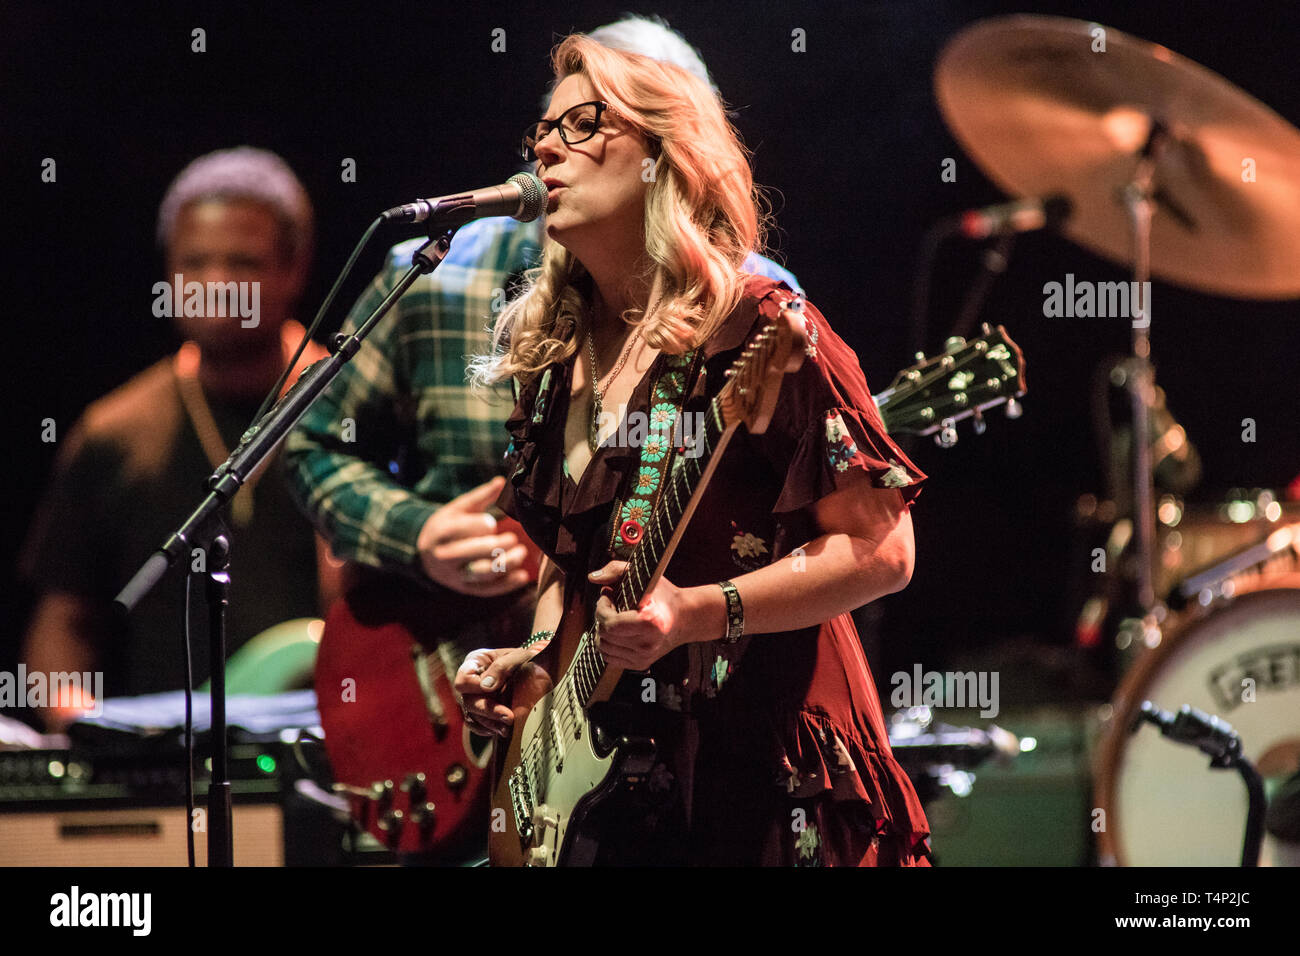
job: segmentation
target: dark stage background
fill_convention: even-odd
[[[152,284],[164,275],[153,237],[156,208],[170,179],[196,154],[244,142],[276,150],[299,172],[315,204],[319,228],[315,273],[301,312],[309,319],[360,232],[378,211],[398,202],[503,180],[513,171],[512,150],[548,79],[547,52],[558,35],[614,20],[626,7],[583,0],[558,6],[441,4],[269,5],[254,12],[214,3],[182,10],[9,2],[0,14],[4,83],[7,344],[4,402],[9,454],[0,563],[4,570],[1,668],[11,668],[30,597],[14,579],[14,560],[57,447],[40,441],[40,420],[51,416],[64,435],[86,404],[176,346],[169,324],[151,316]],[[923,1],[854,4],[708,4],[663,0],[633,11],[661,14],[701,50],[755,154],[756,178],[777,192],[778,252],[843,337],[857,350],[874,391],[909,361],[911,279],[920,237],[939,216],[1002,199],[946,132],[933,99],[930,73],[942,43],[969,21],[1030,6]],[[1128,348],[1125,320],[1044,319],[1041,286],[1070,272],[1100,281],[1126,279],[1125,273],[1056,237],[1022,237],[1009,272],[995,288],[981,318],[1005,324],[1027,353],[1030,389],[1020,421],[994,416],[987,433],[943,452],[926,441],[913,450],[931,479],[915,510],[919,563],[909,590],[886,601],[877,674],[919,662],[935,668],[1018,641],[1059,648],[1069,643],[1066,578],[1087,556],[1069,545],[1076,496],[1104,490],[1089,415],[1089,381],[1102,358]],[[1214,498],[1231,486],[1281,486],[1299,472],[1296,304],[1219,300],[1156,283],[1153,341],[1160,382],[1204,459],[1203,497]],[[1156,41],[1224,75],[1295,123],[1300,122],[1300,86],[1294,83],[1297,28],[1288,5],[1097,2],[1034,5],[1032,11],[1080,17]],[[976,246],[951,244],[938,259],[927,349],[938,348],[976,263]],[[342,297],[349,305],[381,259],[376,246]],[[957,158],[957,183],[939,181],[943,158]],[[207,53],[189,52],[193,27],[207,32]],[[1258,442],[1241,442],[1241,419],[1257,420]],[[57,183],[39,180],[44,157],[57,159]],[[357,160],[357,182],[340,181],[343,158]],[[490,51],[492,29],[506,29],[507,52]],[[806,30],[807,53],[791,52],[793,28]]]

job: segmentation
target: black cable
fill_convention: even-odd
[[[184,732],[186,760],[186,819],[188,866],[193,869],[196,865],[193,821],[194,819],[194,784],[193,769],[194,765],[192,697],[193,693],[190,622],[191,592],[192,573],[187,570],[185,577],[185,592],[183,606],[184,660],[185,678],[185,728]]]
[[[928,327],[929,300],[934,267],[939,247],[945,239],[955,234],[955,219],[947,217],[933,224],[922,237],[913,278],[910,353],[925,352]]]
[[[972,334],[980,312],[996,278],[1006,272],[1016,237],[1014,231],[995,235],[993,245],[981,250],[981,268],[976,278],[968,290],[957,319],[947,337],[957,336],[966,338]]]

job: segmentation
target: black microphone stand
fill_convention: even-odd
[[[1264,829],[1266,804],[1262,777],[1244,754],[1241,739],[1231,726],[1218,717],[1185,705],[1175,714],[1162,710],[1149,700],[1143,701],[1133,731],[1144,720],[1158,727],[1163,735],[1177,742],[1197,747],[1201,752],[1211,758],[1209,766],[1213,769],[1236,768],[1242,777],[1248,792],[1248,811],[1243,844],[1241,867],[1258,867]]]
[[[184,522],[144,564],[114,600],[128,614],[174,564],[194,547],[202,547],[207,556],[211,685],[211,721],[212,775],[209,789],[208,866],[233,866],[233,824],[225,708],[225,609],[228,605],[230,535],[220,516],[247,479],[273,454],[284,437],[357,352],[366,336],[419,276],[433,272],[445,257],[457,226],[429,239],[413,254],[411,266],[371,315],[350,335],[339,333],[333,338],[334,352],[305,369],[291,389],[263,416],[249,427],[228,459],[206,480],[209,493]]]

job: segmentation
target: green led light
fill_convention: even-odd
[[[1255,515],[1255,507],[1253,502],[1244,500],[1235,500],[1228,503],[1227,508],[1227,512],[1229,520],[1235,523],[1246,523],[1253,519]]]
[[[273,773],[276,768],[276,761],[270,754],[262,754],[257,757],[256,762],[258,769],[267,774]]]

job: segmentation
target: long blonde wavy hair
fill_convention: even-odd
[[[679,67],[646,56],[610,49],[579,33],[565,38],[552,53],[555,80],[581,73],[609,106],[647,138],[656,164],[645,195],[645,252],[651,265],[649,311],[629,310],[623,320],[637,326],[648,345],[676,355],[707,341],[734,308],[742,295],[745,257],[761,248],[767,218],[765,198],[754,185],[748,157],[717,96],[706,83]],[[525,291],[506,306],[493,329],[491,354],[475,358],[469,369],[475,385],[486,385],[514,377],[527,384],[551,364],[571,358],[587,335],[589,315],[587,272],[575,256],[557,242],[545,241],[540,266],[528,273]]]

